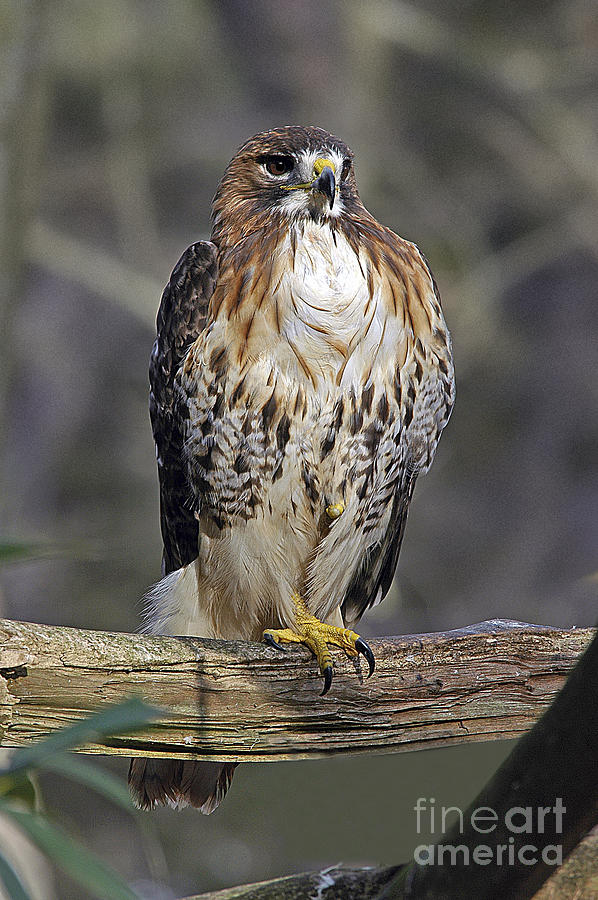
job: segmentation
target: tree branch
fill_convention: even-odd
[[[597,764],[598,728],[598,707],[595,701],[595,686],[598,680],[598,633],[552,705],[536,724],[515,746],[511,753],[473,801],[460,820],[453,823],[427,858],[419,856],[396,877],[380,896],[380,900],[436,900],[461,900],[464,896],[484,900],[507,896],[511,900],[530,900],[554,871],[555,861],[566,858],[598,822]],[[492,823],[479,824],[478,812],[491,810]],[[479,864],[481,849],[483,864]]]
[[[308,900],[308,898],[322,898],[322,900],[375,900],[380,896],[380,892],[401,867],[395,866],[380,868],[355,868],[338,865],[319,870],[221,890],[186,898],[186,900]]]
[[[190,897],[186,900],[303,900],[314,896],[326,900],[379,900],[381,892],[402,867],[367,868],[357,869],[341,866],[334,866],[327,869],[280,878],[256,884],[240,886]],[[585,838],[571,854],[563,866],[557,870],[533,896],[533,900],[589,900],[596,897],[598,881],[598,835],[593,832]],[[472,897],[478,896],[473,892],[461,896]],[[504,893],[504,898],[511,898],[510,894]]]
[[[420,749],[474,741],[513,738],[528,730],[552,701],[594,634],[592,629],[564,630],[497,620],[444,633],[378,639],[371,642],[378,664],[372,679],[363,681],[363,670],[340,652],[335,653],[335,678],[329,695],[320,698],[321,680],[309,652],[297,647],[282,654],[256,643],[109,633],[0,620],[0,725],[4,746],[16,747],[38,739],[108,703],[136,694],[167,711],[158,723],[132,737],[121,736],[81,748],[87,752],[247,761],[271,761],[325,756],[331,753],[370,753]]]

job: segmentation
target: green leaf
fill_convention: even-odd
[[[83,784],[91,788],[128,811],[132,813],[132,805],[129,793],[124,784],[110,773],[96,765],[90,763],[75,754],[60,753],[45,761],[41,768],[58,773]]]
[[[6,889],[10,900],[31,900],[31,896],[27,891],[21,880],[21,879],[8,860],[0,853],[0,881]]]
[[[160,715],[160,711],[137,698],[133,698],[117,705],[112,706],[69,727],[61,729],[42,741],[18,751],[12,756],[7,767],[0,770],[0,774],[13,773],[29,768],[42,766],[57,753],[74,748],[103,736],[132,731],[144,726]]]
[[[39,555],[41,549],[39,545],[14,541],[0,540],[0,563],[9,562],[26,559],[32,559]]]
[[[20,772],[15,774],[5,775],[0,775],[0,795],[7,799],[16,800],[25,806],[33,810],[36,808],[38,801],[38,793],[35,784],[26,772]]]
[[[140,900],[132,890],[116,872],[107,866],[93,854],[58,827],[37,814],[33,814],[11,808],[6,802],[0,801],[0,810],[18,824],[21,829],[48,858],[65,872],[74,880],[101,900]]]

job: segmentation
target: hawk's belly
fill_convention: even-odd
[[[370,547],[385,533],[395,484],[400,468],[393,436],[394,418],[389,415],[383,424],[371,406],[364,418],[363,401],[355,392],[337,390],[322,407],[305,397],[305,415],[288,416],[288,404],[277,403],[266,423],[263,409],[246,407],[229,417],[225,428],[221,420],[203,441],[209,452],[192,456],[190,466],[195,485],[201,488],[199,557],[197,564],[198,611],[210,622],[210,634],[228,638],[259,638],[264,627],[293,626],[292,594],[301,593],[313,613],[326,620],[340,622],[339,609],[350,583]],[[331,504],[342,504],[345,512],[335,521],[325,513]]]

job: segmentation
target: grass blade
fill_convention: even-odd
[[[0,853],[0,881],[8,894],[10,900],[31,900],[31,897],[22,882],[20,877],[14,869],[9,861]]]
[[[42,770],[54,772],[81,783],[97,792],[129,812],[132,812],[133,808],[128,790],[121,781],[105,770],[72,753],[60,753],[45,761],[42,766]]]
[[[58,827],[38,815],[25,812],[0,803],[0,809],[7,817],[11,818],[40,850],[46,854],[51,861],[65,872],[75,881],[101,900],[139,900],[139,898],[118,874]]]

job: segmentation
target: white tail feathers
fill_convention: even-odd
[[[197,568],[197,559],[186,566],[167,575],[152,587],[144,597],[144,623],[142,631],[148,634],[190,635],[201,637],[215,637],[214,630],[205,612],[200,608]]]

